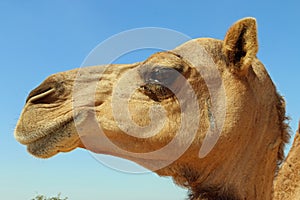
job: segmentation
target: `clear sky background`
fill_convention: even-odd
[[[211,37],[222,39],[230,25],[242,17],[250,16],[257,17],[260,49],[258,56],[268,70],[280,93],[285,96],[287,103],[287,113],[292,118],[291,127],[294,134],[300,115],[300,96],[299,92],[300,74],[300,5],[299,1],[260,1],[256,0],[246,1],[202,1],[198,0],[184,1],[165,1],[161,0],[141,1],[132,1],[52,0],[45,1],[31,0],[25,1],[19,0],[0,0],[0,53],[1,63],[0,134],[0,189],[1,199],[14,200],[28,200],[38,193],[53,196],[59,192],[73,200],[140,200],[183,200],[186,196],[186,190],[179,188],[168,178],[161,178],[152,173],[137,175],[118,172],[100,164],[87,152],[83,150],[76,150],[70,153],[58,155],[48,160],[36,159],[27,153],[25,147],[16,142],[13,137],[14,128],[29,91],[35,87],[50,74],[79,67],[90,51],[102,41],[115,34],[132,28],[149,27],[162,27],[176,30],[193,38],[202,37]],[[139,61],[134,59],[127,62]]]

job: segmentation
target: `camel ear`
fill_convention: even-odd
[[[256,20],[253,18],[244,18],[235,23],[228,31],[225,37],[224,41],[223,52],[227,56],[228,60],[234,71],[240,74],[246,75],[251,64],[256,56],[258,50],[257,31]]]

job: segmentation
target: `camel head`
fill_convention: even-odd
[[[191,190],[191,199],[271,199],[273,179],[279,162],[283,159],[284,145],[288,139],[285,122],[285,109],[283,100],[276,90],[264,66],[256,57],[258,50],[256,19],[246,18],[235,23],[227,32],[224,40],[205,38],[191,40],[170,51],[155,53],[144,61],[132,64],[118,64],[81,68],[55,74],[49,77],[29,94],[15,130],[15,138],[27,147],[28,152],[39,158],[48,158],[60,152],[68,152],[78,147],[98,153],[116,156],[133,161],[163,176],[171,176],[176,183]]]

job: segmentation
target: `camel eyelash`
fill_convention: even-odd
[[[155,101],[161,101],[164,99],[170,98],[174,95],[173,92],[168,88],[172,88],[173,85],[176,81],[180,73],[176,69],[164,67],[156,67],[151,70],[151,71],[144,74],[144,80],[145,84],[141,88],[142,92],[148,96]]]
[[[165,99],[172,97],[174,95],[172,91],[166,87],[163,86],[159,84],[153,84],[149,83],[151,84],[146,84],[142,86],[141,87],[140,91],[155,101],[160,102]]]

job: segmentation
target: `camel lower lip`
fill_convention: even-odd
[[[38,141],[36,141],[27,145],[27,151],[32,155],[38,158],[49,158],[55,155],[60,152],[60,151],[54,148],[51,148],[47,147],[47,149],[39,139]]]
[[[27,151],[34,156],[40,158],[49,158],[59,153],[60,152],[67,152],[71,151],[77,147],[80,142],[78,141],[81,139],[74,137],[68,137],[67,135],[71,135],[70,134],[66,134],[66,136],[67,137],[59,137],[59,132],[55,132],[57,133],[52,133],[38,139],[26,145],[27,147]]]

